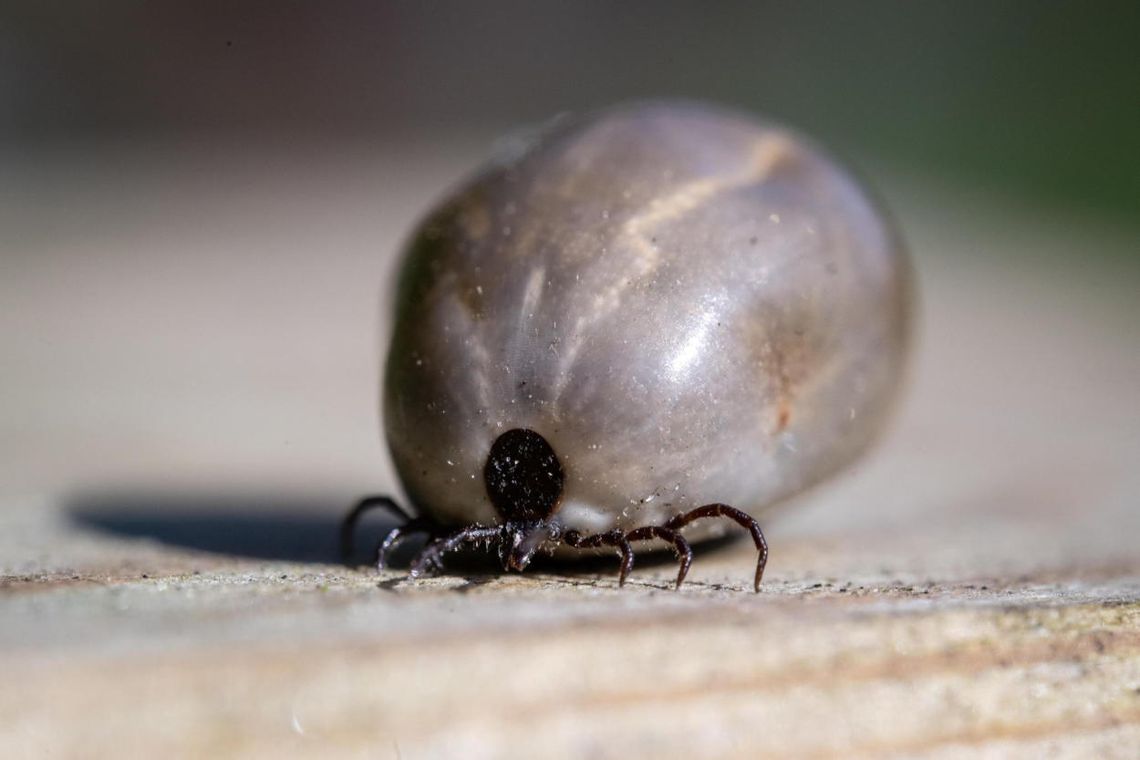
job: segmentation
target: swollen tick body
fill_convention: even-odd
[[[854,178],[809,142],[784,128],[709,106],[666,102],[624,106],[580,119],[563,119],[486,167],[442,203],[417,229],[402,265],[383,398],[384,425],[396,468],[420,517],[410,518],[385,496],[365,500],[344,520],[346,551],[361,513],[382,506],[408,517],[378,547],[377,564],[383,566],[393,545],[411,532],[427,533],[431,540],[412,562],[412,577],[440,569],[442,555],[467,543],[495,543],[505,568],[522,571],[541,548],[615,549],[622,554],[621,581],[633,567],[632,542],[660,541],[679,556],[679,587],[693,558],[688,540],[720,536],[733,521],[749,531],[760,555],[753,583],[758,589],[768,550],[756,518],[774,505],[843,468],[877,438],[897,393],[905,359],[912,288],[908,258],[882,211]]]

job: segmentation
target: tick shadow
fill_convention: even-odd
[[[343,564],[340,543],[341,521],[355,500],[343,496],[165,491],[107,491],[73,496],[64,504],[67,517],[81,528],[113,537],[150,540],[170,547],[257,560],[323,564]],[[603,550],[573,557],[537,555],[532,565],[536,570],[578,575],[618,570],[617,557]],[[354,550],[350,558],[354,565],[372,562],[377,542],[402,521],[382,510],[373,510],[360,519],[355,531]],[[472,576],[495,575],[503,572],[494,551],[467,550],[448,555],[445,574]],[[644,567],[676,562],[666,546],[638,545],[637,566]],[[407,568],[416,552],[424,545],[425,537],[409,537],[391,556],[391,567]],[[701,549],[736,543],[740,536],[729,536],[700,542]]]
[[[72,496],[67,502],[64,510],[71,521],[82,528],[120,538],[148,539],[172,547],[261,560],[330,564],[341,563],[339,536],[341,518],[352,504],[351,499],[321,495],[166,492],[150,491],[110,491]],[[380,536],[398,523],[395,517],[377,513],[362,519],[360,529]]]

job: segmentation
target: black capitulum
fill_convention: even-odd
[[[501,434],[492,445],[484,469],[484,478],[487,492],[494,507],[506,521],[529,521],[547,519],[557,508],[563,491],[564,475],[561,465],[553,449],[543,436],[533,430],[516,428]]]

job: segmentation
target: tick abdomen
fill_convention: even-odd
[[[386,372],[385,425],[398,470],[417,508],[443,523],[498,522],[482,478],[489,450],[498,436],[515,427],[535,430],[551,444],[566,474],[557,521],[585,532],[662,523],[674,514],[711,501],[733,504],[754,515],[846,465],[875,438],[894,397],[904,359],[910,286],[906,256],[881,212],[853,178],[803,139],[784,129],[693,104],[660,103],[628,107],[556,126],[525,151],[482,172],[427,218],[412,243],[401,277],[395,332]]]

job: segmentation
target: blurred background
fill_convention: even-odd
[[[917,256],[924,295],[920,357],[907,419],[911,478],[942,477],[949,495],[991,493],[1022,476],[998,468],[1006,458],[1029,457],[1024,473],[1063,472],[1091,479],[1110,451],[1110,474],[1137,460],[1140,359],[1136,337],[1140,259],[1140,5],[1133,2],[839,2],[147,3],[4,2],[0,13],[0,487],[10,494],[76,498],[118,489],[270,493],[333,512],[359,492],[394,489],[377,419],[378,374],[387,317],[386,286],[400,242],[429,204],[484,157],[496,138],[532,121],[633,98],[678,96],[716,101],[769,115],[815,136],[855,166],[888,200]]]
[[[681,95],[738,104],[795,123],[843,151],[876,156],[952,179],[985,183],[1012,193],[1119,214],[1135,221],[1140,205],[1137,38],[1140,10],[1131,2],[765,2],[698,4],[687,2],[576,3],[572,2],[410,3],[107,3],[94,8],[65,3],[9,3],[0,35],[0,134],[10,146],[49,147],[96,141],[123,143],[174,137],[262,146],[267,142],[322,146],[348,141],[395,153],[406,141],[480,140],[553,114],[648,96]]]

